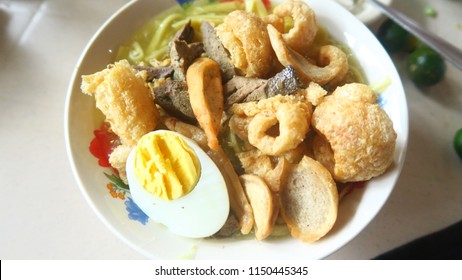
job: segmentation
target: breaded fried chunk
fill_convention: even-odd
[[[258,176],[262,178],[270,188],[274,192],[278,192],[280,188],[281,181],[284,175],[288,164],[287,160],[283,157],[279,158],[278,162],[273,167],[272,159],[267,155],[262,154],[258,149],[254,149],[249,151],[238,153],[236,154],[240,161],[244,169],[246,174],[253,174]]]
[[[380,175],[385,172],[392,162],[394,153],[397,134],[394,130],[392,122],[385,111],[376,103],[377,96],[367,85],[354,83],[339,87],[329,96],[325,97],[324,101],[313,111],[312,124],[317,133],[319,138],[315,139],[313,147],[315,158],[328,168],[336,181],[343,182],[363,181]]]
[[[225,17],[224,22],[215,29],[218,37],[231,56],[231,61],[236,68],[241,71],[244,76],[251,77],[266,78],[270,73],[274,64],[275,59],[275,55],[270,42],[265,23],[259,17],[254,14],[239,10],[232,12]]]
[[[112,167],[118,170],[120,178],[125,182],[128,183],[126,175],[126,164],[130,151],[131,153],[132,147],[130,146],[124,145],[120,145],[115,148],[111,154],[110,153],[109,161]]]
[[[126,60],[122,60],[97,73],[82,76],[82,81],[81,88],[84,93],[95,97],[97,107],[102,111],[115,134],[119,136],[123,145],[134,146],[143,135],[155,129],[159,118],[159,113],[148,88],[145,84],[145,72],[138,72],[132,68]]]

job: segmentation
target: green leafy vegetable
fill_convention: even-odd
[[[119,177],[114,174],[108,175],[110,174],[104,173],[105,175],[117,189],[126,190],[124,191],[129,191],[129,186],[123,182],[123,180],[119,178]]]
[[[383,92],[384,91],[389,87],[392,82],[391,78],[388,76],[386,76],[374,82],[370,85],[370,87],[374,92],[379,93]]]

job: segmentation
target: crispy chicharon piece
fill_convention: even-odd
[[[278,192],[280,188],[281,180],[282,180],[289,162],[284,157],[280,157],[277,163],[273,167],[272,159],[267,155],[262,154],[258,149],[254,149],[249,151],[238,153],[236,154],[240,161],[244,169],[246,174],[251,174],[256,175],[262,178],[270,188],[274,192]]]
[[[235,104],[231,107],[231,111],[235,114],[247,117],[253,117],[248,124],[248,139],[249,143],[257,148],[264,154],[274,156],[278,156],[297,147],[304,140],[306,135],[309,130],[309,126],[312,110],[312,105],[304,99],[289,95],[284,96],[276,95],[276,96],[255,102],[250,102],[239,104]],[[271,135],[270,129],[276,125],[280,126],[278,136]]]
[[[113,151],[110,155],[109,160],[109,162],[113,168],[117,169],[119,173],[120,178],[126,183],[128,183],[128,181],[126,175],[126,163],[130,152],[131,152],[132,148],[131,146],[123,145],[118,145]]]
[[[145,86],[146,71],[137,71],[131,67],[126,60],[122,60],[97,73],[82,76],[82,82],[81,86],[82,92],[95,97],[97,107],[102,111],[110,125],[113,132],[120,137],[121,143],[111,154],[109,160],[111,166],[118,170],[121,178],[126,182],[125,165],[130,150],[143,135],[155,129],[159,118],[159,112],[153,101],[149,88]]]
[[[154,103],[149,89],[145,84],[145,71],[139,72],[133,69],[126,60],[122,60],[97,73],[82,76],[82,81],[81,88],[84,93],[95,97],[96,105],[103,113],[110,124],[113,132],[119,136],[123,145],[134,146],[143,135],[155,129],[159,118],[159,113]]]
[[[312,42],[313,42],[318,30],[318,25],[315,12],[303,1],[285,1],[275,7],[273,11],[273,15],[282,20],[286,17],[291,17],[293,21],[293,26],[287,33],[283,34],[283,38],[287,45],[296,51],[303,54],[310,46]],[[267,22],[271,23],[276,29],[281,30],[280,22],[271,17],[267,17]]]
[[[325,97],[323,102],[313,111],[312,124],[318,134],[313,143],[313,148],[316,159],[326,166],[337,181],[342,182],[363,181],[381,175],[392,164],[397,134],[393,128],[393,123],[383,109],[376,102],[377,96],[367,85],[354,83],[337,88],[332,95]]]
[[[254,77],[265,78],[271,73],[275,59],[275,55],[270,43],[265,23],[259,17],[254,14],[239,10],[235,10],[226,16],[223,23],[216,28],[216,32],[223,45],[230,54],[233,65],[242,72],[245,77]]]
[[[314,82],[311,82],[306,89],[300,90],[299,93],[301,93],[312,105],[317,106],[321,103],[323,99],[328,93],[327,91],[318,84]]]

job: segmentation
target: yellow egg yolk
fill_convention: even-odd
[[[166,131],[165,132],[151,133],[144,136],[138,142],[135,153],[134,173],[140,184],[149,192],[165,200],[171,200],[179,198],[189,193],[196,185],[200,177],[201,166],[197,156],[193,150],[181,137]]]

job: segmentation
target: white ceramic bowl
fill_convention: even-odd
[[[390,58],[371,32],[356,18],[335,2],[320,0],[311,0],[307,1],[317,14],[319,21],[334,37],[348,45],[356,56],[364,70],[368,80],[372,82],[388,76],[393,83],[382,94],[381,103],[391,118],[398,135],[394,163],[385,174],[368,182],[365,188],[353,191],[340,205],[338,220],[330,233],[319,241],[309,245],[290,237],[260,242],[252,238],[234,239],[204,239],[200,240],[181,238],[172,234],[162,226],[149,221],[144,224],[137,220],[130,219],[126,208],[133,206],[128,197],[125,201],[111,197],[106,187],[108,180],[102,172],[111,172],[98,166],[97,161],[90,153],[88,149],[94,131],[101,123],[101,115],[95,107],[94,99],[80,92],[81,75],[93,73],[104,68],[113,61],[113,52],[150,18],[157,13],[175,4],[175,1],[145,0],[131,1],[111,17],[97,32],[84,51],[75,69],[68,92],[65,116],[65,135],[68,155],[74,175],[82,192],[89,204],[102,221],[120,238],[147,257],[155,259],[175,259],[187,256],[198,259],[318,259],[323,258],[339,249],[361,232],[376,215],[387,200],[395,185],[403,165],[408,137],[408,119],[406,99],[399,76]]]
[[[355,8],[352,8],[352,0],[335,0],[346,7],[362,22],[367,25],[371,25],[376,22],[380,19],[384,17],[382,13],[374,5],[370,4],[366,0],[357,4]],[[392,0],[378,0],[383,4],[388,6],[392,4]]]

